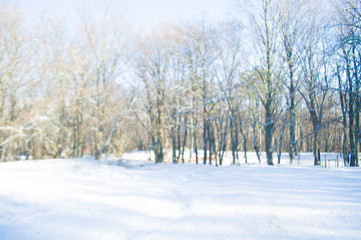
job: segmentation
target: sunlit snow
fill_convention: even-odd
[[[160,164],[134,160],[110,161],[98,161],[88,158],[83,159],[68,159],[10,162],[0,164],[0,240],[65,239],[204,239],[361,239],[361,201],[361,170],[357,168],[326,168],[310,166],[306,160],[294,165],[268,166],[261,164],[252,164],[220,167],[189,164],[182,165]],[[143,155],[127,155],[134,159]]]

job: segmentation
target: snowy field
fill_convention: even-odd
[[[139,239],[288,239],[361,239],[361,169],[344,167],[340,168],[313,167],[311,154],[305,154],[299,164],[289,165],[285,160],[281,166],[267,166],[263,164],[253,164],[219,167],[189,164],[185,165],[173,165],[169,164],[157,165],[135,159],[144,156],[140,154],[129,154],[122,161],[96,161],[89,158],[9,162],[0,164],[0,240],[66,240]]]

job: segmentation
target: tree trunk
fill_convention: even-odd
[[[358,71],[358,63],[356,57],[355,51],[355,47],[353,47],[353,60],[354,68],[355,88],[355,165],[353,166],[359,166],[359,149],[360,131],[359,124],[361,103],[360,102],[359,92],[360,88],[360,83]]]
[[[318,140],[318,131],[314,131],[313,148],[314,161],[314,165],[319,165],[321,164],[320,159],[321,159],[320,156],[320,152]]]
[[[290,122],[289,126],[290,132],[290,140],[289,151],[290,163],[292,164],[294,160],[295,154],[294,150],[295,146],[295,115],[294,111],[295,107],[295,94],[294,73],[293,52],[292,46],[290,41],[292,41],[292,39],[290,39],[288,25],[285,25],[286,28],[283,34],[283,44],[286,54],[288,68],[289,80],[289,106]]]
[[[214,141],[215,140],[214,133],[214,128],[210,122],[208,125],[208,132],[209,148],[209,165],[213,164],[212,163],[212,154],[213,154],[215,150],[215,146]]]
[[[172,163],[177,165],[178,161],[176,154],[177,149],[176,142],[175,130],[175,126],[172,126],[171,130],[171,134],[172,150]]]
[[[267,159],[267,164],[269,165],[273,165],[273,148],[272,144],[273,132],[273,126],[271,114],[270,110],[267,106],[266,108],[266,122],[264,127],[265,129],[265,148]]]
[[[342,147],[342,154],[344,162],[344,165],[346,165],[347,157],[347,151],[346,147],[347,141],[347,124],[346,107],[345,105],[346,101],[345,96],[346,96],[343,92],[341,83],[340,68],[338,64],[337,66],[337,71],[338,79],[339,91],[340,103],[342,115],[343,134]]]
[[[237,124],[235,124],[235,115],[236,114],[232,113],[233,116],[232,117],[230,120],[230,126],[231,142],[232,160],[232,164],[235,165],[236,163],[236,151],[238,143],[237,144],[237,139],[236,134],[237,136],[236,130],[236,128],[235,130]]]
[[[244,156],[246,165],[248,163],[247,156],[247,144],[248,140],[247,142],[248,137],[246,133],[245,135],[243,128],[243,124],[241,120],[240,119],[240,124],[239,129],[240,127],[240,132],[243,138],[243,144]],[[238,163],[239,165],[238,153],[237,151],[237,157]],[[237,148],[238,150],[238,145]],[[238,131],[238,128],[237,129]]]
[[[286,126],[286,122],[285,120],[287,119],[283,119],[283,122],[281,132],[279,138],[279,143],[277,155],[278,160],[278,164],[280,164],[281,160],[282,151],[283,139],[284,131]],[[290,161],[290,163],[293,163],[293,161]]]
[[[207,119],[205,117],[204,121],[203,132],[203,139],[204,147],[203,149],[204,153],[203,164],[206,164],[207,159],[208,143],[208,137],[209,139],[208,132],[208,124],[209,124]]]
[[[290,142],[289,151],[290,163],[292,164],[294,160],[295,156],[295,148],[296,144],[295,139],[295,131],[296,123],[295,119],[296,119],[294,110],[295,108],[295,96],[294,92],[293,80],[292,80],[290,88],[290,107],[289,111],[290,117]],[[291,90],[292,88],[293,90]]]
[[[187,137],[187,116],[185,116],[184,121],[184,133],[182,145],[181,154],[182,163],[184,164],[185,163],[184,156],[185,149]]]
[[[313,126],[313,147],[314,161],[314,165],[319,165],[321,164],[320,160],[319,151],[319,141],[318,143],[319,129],[318,118],[316,113],[315,110],[310,110],[311,118]]]
[[[196,164],[198,164],[198,132],[196,128],[198,126],[195,126],[193,134],[194,142],[194,149],[196,160]]]
[[[257,156],[259,163],[261,163],[261,160],[259,152],[259,147],[258,149],[256,134],[257,134],[256,131],[256,125],[254,122],[253,127],[253,146]]]

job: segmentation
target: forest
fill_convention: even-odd
[[[359,166],[360,131],[361,19],[361,0],[260,0],[254,1],[242,0],[233,11],[231,20],[217,24],[206,19],[178,24],[164,24],[154,31],[141,34],[133,32],[129,22],[122,16],[126,9],[106,8],[100,20],[82,13],[81,21],[70,29],[64,24],[41,17],[32,21],[16,6],[0,4],[0,162],[22,159],[58,158],[111,155],[120,156],[127,151],[150,150],[154,153],[156,163],[168,162],[185,163],[192,161],[197,163],[222,165],[225,152],[231,151],[234,164],[247,162],[247,152],[256,152],[260,162],[260,152],[266,152],[268,166],[279,163],[281,154],[288,154],[291,164],[299,152],[313,152],[314,165],[320,165],[320,152],[338,152],[350,166]]]

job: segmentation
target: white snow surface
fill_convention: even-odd
[[[228,166],[218,167],[207,165],[184,164],[186,165],[156,164],[145,161],[134,160],[130,159],[97,161],[92,158],[19,161],[0,164],[0,240],[52,240],[147,239],[295,239],[361,239],[361,168],[326,168],[310,166],[311,164],[268,166],[261,164],[243,164],[239,166]]]

